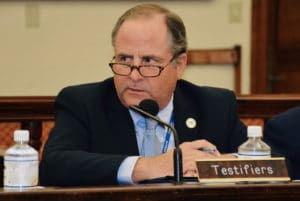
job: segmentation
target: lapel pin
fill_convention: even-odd
[[[195,119],[193,118],[187,118],[185,124],[186,122],[186,126],[191,129],[196,127],[197,124]]]

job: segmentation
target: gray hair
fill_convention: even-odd
[[[186,31],[185,26],[182,20],[178,15],[174,13],[169,10],[168,9],[156,4],[143,4],[136,6],[126,11],[118,20],[114,27],[111,35],[112,41],[112,45],[115,46],[115,42],[116,36],[121,26],[127,19],[131,19],[140,17],[144,16],[149,17],[153,15],[154,14],[164,14],[167,27],[168,30],[171,36],[172,41],[171,48],[174,55],[174,57],[176,57],[181,54],[186,52],[187,50],[187,46]]]

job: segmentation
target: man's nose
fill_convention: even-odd
[[[138,80],[143,78],[143,77],[139,72],[139,71],[137,67],[133,68],[130,74],[131,75],[129,75],[132,80]]]

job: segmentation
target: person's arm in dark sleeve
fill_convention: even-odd
[[[55,125],[49,136],[48,140],[45,146],[40,165],[40,173],[39,177],[41,185],[54,186],[74,186],[78,185],[82,186],[87,185],[100,185],[117,184],[117,173],[120,165],[127,156],[123,155],[117,155],[97,153],[91,153],[90,150],[91,137],[85,107],[67,90],[63,90],[58,96],[55,102]]]

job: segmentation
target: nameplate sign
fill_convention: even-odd
[[[244,158],[228,159],[213,159],[197,160],[196,162],[198,173],[198,179],[200,183],[237,182],[259,182],[286,181],[290,181],[290,176],[289,178],[285,162],[285,158],[281,157],[277,157],[275,158],[253,159]]]

